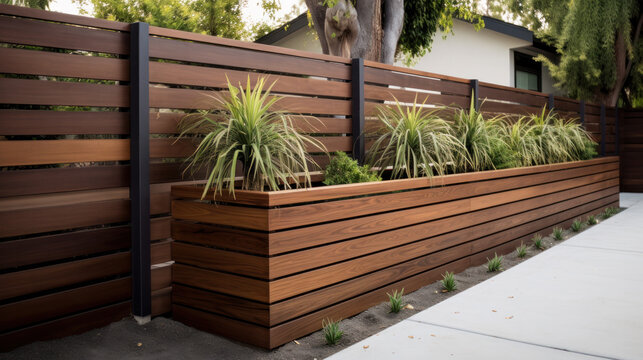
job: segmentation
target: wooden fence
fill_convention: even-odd
[[[620,138],[619,144],[621,160],[621,191],[634,192],[643,192],[643,110],[636,111],[625,111],[619,119],[620,124],[619,128]]]
[[[615,110],[539,93],[397,67],[153,27],[137,26],[137,35],[129,37],[134,25],[0,4],[0,221],[0,347],[5,349],[35,340],[70,334],[106,324],[129,314],[133,303],[135,316],[159,315],[170,311],[171,274],[170,233],[170,185],[195,180],[182,174],[182,160],[195,146],[189,139],[177,141],[177,125],[186,113],[215,106],[211,96],[226,88],[226,76],[233,84],[266,76],[275,83],[272,92],[283,97],[277,106],[298,116],[297,128],[316,137],[331,151],[353,152],[364,138],[352,136],[368,129],[376,105],[394,98],[407,102],[428,97],[427,105],[468,106],[473,90],[484,111],[523,114],[539,111],[547,103],[569,116],[580,118],[603,145],[604,155],[615,152]],[[322,167],[329,159],[317,156]]]

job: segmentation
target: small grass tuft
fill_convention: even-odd
[[[587,224],[590,225],[595,225],[599,222],[598,221],[596,217],[597,216],[591,215],[587,217]]]
[[[404,287],[399,293],[396,289],[392,294],[387,294],[389,298],[390,312],[394,313],[398,313],[403,307],[405,305],[402,298],[404,290]]]
[[[444,291],[449,292],[456,290],[457,286],[456,282],[454,278],[454,273],[450,273],[447,271],[446,273],[442,275],[443,279],[441,281],[442,286],[444,290]]]
[[[527,247],[522,242],[521,245],[516,249],[517,255],[519,258],[523,258],[528,254],[526,253]]]
[[[487,268],[488,272],[494,272],[502,270],[502,264],[503,256],[498,257],[497,253],[492,259],[486,259],[488,260],[487,264]]]
[[[335,345],[342,337],[344,332],[339,329],[339,324],[340,320],[334,321],[331,319],[322,320],[323,333],[325,340],[328,345]]]
[[[579,219],[575,219],[571,225],[571,230],[574,232],[579,232],[582,230],[584,223]]]
[[[602,214],[601,214],[604,219],[607,219],[615,215],[619,212],[619,209],[614,207],[609,207],[605,209]]]
[[[559,240],[563,240],[563,229],[559,227],[554,227],[552,234],[552,237],[556,240],[561,241]]]
[[[544,247],[542,235],[538,234],[535,234],[532,239],[533,243],[535,248],[539,250],[544,250],[545,246]]]

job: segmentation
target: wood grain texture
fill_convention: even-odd
[[[93,18],[85,16],[73,15],[19,6],[15,6],[0,4],[0,14],[36,19],[73,24],[119,31],[129,31],[130,24],[126,23],[101,19]]]
[[[150,37],[149,47],[150,57],[198,63],[252,69],[290,74],[326,77],[346,80],[350,80],[350,67],[345,64],[336,62],[329,62],[318,60],[273,53],[263,53],[237,47],[231,47],[166,39],[155,37]],[[257,56],[261,56],[261,61],[256,61]]]
[[[191,266],[180,264],[174,264],[172,267],[172,281],[175,283],[204,289],[212,291],[245,298],[251,300],[268,303],[269,299],[269,287],[268,282],[236,275],[203,269]]]
[[[165,265],[160,267],[153,267],[151,271],[151,290],[155,291],[166,288],[170,286],[172,282],[172,265]]]
[[[0,72],[5,73],[83,78],[92,79],[127,81],[129,80],[129,61],[122,59],[100,57],[68,54],[10,48],[0,48],[0,57],[4,60],[0,64]]]
[[[0,334],[0,351],[8,351],[19,346],[32,342],[36,339],[43,340],[48,340],[81,333],[96,328],[104,326],[129,316],[131,309],[131,301],[127,301],[107,306],[54,320],[48,322],[17,330],[8,333]]]
[[[389,86],[397,86],[406,88],[417,89],[441,92],[443,94],[449,94],[460,95],[466,97],[471,95],[471,89],[469,83],[454,82],[450,80],[441,80],[435,77],[418,77],[418,76],[374,68],[369,66],[364,69],[365,82],[370,83],[374,83]]]
[[[0,316],[3,320],[0,324],[0,332],[14,329],[88,310],[111,304],[128,300],[131,296],[131,277],[126,277],[77,288],[29,299],[7,304],[0,306]]]
[[[81,140],[24,140],[0,141],[0,166],[36,165],[98,161],[116,161],[129,160],[129,140],[123,139],[106,139],[88,140],[85,139]]]
[[[0,135],[55,135],[78,134],[129,134],[129,112],[95,111],[58,111],[2,109],[0,113]]]
[[[66,286],[112,276],[125,274],[130,271],[130,252],[120,253],[96,257],[83,260],[74,261],[32,269],[9,273],[0,274],[0,286],[3,290],[0,294],[0,299],[7,299],[11,298]]]
[[[107,53],[124,54],[129,54],[129,34],[120,32],[85,28],[78,26],[73,26],[51,22],[0,16],[0,38],[1,42],[78,50],[82,50]]]
[[[79,82],[69,82],[6,78],[0,78],[0,104],[54,105],[85,106],[108,107],[129,107],[129,86],[121,85],[98,84]]]
[[[172,214],[173,218],[178,219],[196,221],[215,224],[239,227],[256,230],[269,230],[268,213],[260,209],[239,207],[222,205],[212,206],[206,203],[174,200],[172,203]]]
[[[165,314],[171,312],[172,304],[172,299],[171,294],[174,288],[170,287],[165,288],[157,290],[151,293],[151,316],[153,317]]]

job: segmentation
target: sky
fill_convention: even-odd
[[[253,24],[263,20],[263,21],[275,26],[280,25],[277,20],[282,18],[285,15],[291,12],[293,5],[298,6],[301,10],[301,12],[305,11],[305,5],[303,5],[303,0],[279,0],[281,7],[281,9],[274,18],[269,17],[263,13],[259,0],[247,0],[247,3],[242,12],[245,21],[249,24]],[[54,0],[50,2],[49,10],[53,11],[66,13],[70,14],[79,15],[79,5],[71,0]],[[91,15],[91,6],[85,6],[85,8]]]

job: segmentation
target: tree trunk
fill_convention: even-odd
[[[356,58],[363,58],[367,60],[377,61],[381,61],[382,27],[381,4],[381,0],[359,0],[356,5],[357,17],[360,24],[360,30],[356,41],[352,47],[351,52],[351,57]]]
[[[381,57],[381,63],[393,64],[397,47],[397,44],[402,31],[404,18],[404,0],[385,0],[384,6],[383,27],[383,33]]]
[[[318,36],[322,50],[323,54],[329,54],[328,44],[324,35],[325,34],[324,27],[326,12],[326,7],[322,5],[321,6],[322,2],[318,0],[305,0],[308,9],[311,14],[314,28]]]

